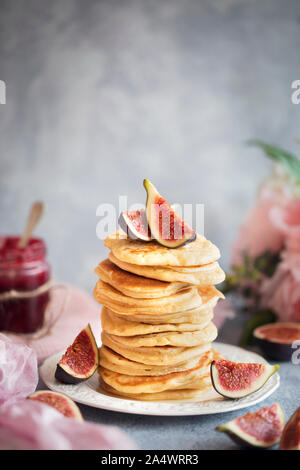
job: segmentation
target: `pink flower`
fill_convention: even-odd
[[[274,224],[270,217],[270,212],[275,205],[279,207],[284,203],[285,199],[283,195],[279,193],[264,192],[260,196],[255,207],[250,212],[245,223],[240,229],[238,237],[233,247],[232,264],[239,265],[243,262],[243,253],[246,253],[254,257],[258,256],[267,250],[275,253],[280,251],[283,245],[284,236],[281,229]]]
[[[285,245],[288,251],[296,252],[300,252],[300,198],[296,198],[291,200],[283,206],[275,206],[271,209],[270,214],[270,218],[274,226],[279,230],[285,238]]]
[[[270,308],[277,314],[280,321],[293,321],[300,322],[300,253],[298,254],[285,251],[282,255],[282,260],[278,265],[275,273],[272,278],[264,280],[261,286],[261,306],[264,308]]]

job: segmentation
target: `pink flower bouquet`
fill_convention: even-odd
[[[244,224],[241,228],[233,247],[231,272],[227,276],[224,288],[225,292],[236,292],[243,300],[243,308],[254,313],[246,329],[242,343],[248,343],[251,338],[253,329],[257,326],[274,321],[293,321],[300,322],[300,161],[293,155],[279,148],[264,143],[260,141],[251,141],[250,143],[259,147],[275,162],[273,175],[260,187],[256,204],[249,214]]]

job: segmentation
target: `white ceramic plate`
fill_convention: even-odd
[[[43,364],[40,369],[41,377],[45,383],[51,390],[64,393],[75,401],[83,404],[98,408],[120,412],[147,415],[174,416],[203,415],[217,413],[221,413],[244,408],[257,404],[268,397],[279,387],[280,379],[278,373],[274,374],[260,390],[244,398],[232,400],[226,399],[221,399],[205,401],[196,401],[198,400],[148,402],[138,401],[114,397],[109,395],[103,391],[99,390],[98,376],[97,372],[88,380],[77,385],[70,385],[62,384],[56,380],[54,376],[57,362],[59,361],[63,352],[49,357]],[[259,355],[240,348],[235,346],[221,343],[214,343],[214,348],[222,354],[226,358],[235,362],[247,362],[266,363],[266,361]]]

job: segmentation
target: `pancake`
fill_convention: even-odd
[[[219,298],[224,298],[222,293],[212,286],[207,286],[202,288],[198,288],[196,292],[184,310],[175,302],[170,306],[167,301],[155,308],[147,307],[138,308],[134,305],[122,305],[113,301],[107,294],[108,289],[105,285],[103,289],[98,280],[94,290],[94,296],[95,300],[111,310],[115,313],[121,316],[126,316],[126,319],[133,321],[139,321],[153,324],[160,323],[194,323],[201,322],[201,318],[215,306]],[[179,296],[180,292],[173,296]],[[165,311],[170,308],[172,306],[172,310]],[[109,286],[111,291],[114,289]]]
[[[101,377],[100,369],[99,372],[99,382],[101,390],[111,395],[113,395],[128,399],[144,401],[154,401],[173,400],[202,401],[216,399],[221,400],[225,399],[219,395],[213,388],[211,382],[210,373],[204,373],[197,378],[197,377],[185,386],[179,386],[179,388],[153,393],[130,393],[115,389],[104,381]],[[213,349],[211,351],[212,355],[212,359],[216,360],[222,358],[222,355]]]
[[[213,286],[224,280],[225,275],[217,261],[220,256],[218,248],[203,236],[199,234],[194,241],[178,248],[166,248],[153,239],[149,242],[130,239],[124,232],[118,231],[107,237],[104,243],[111,251],[108,258],[98,264],[94,272],[100,277],[94,288],[94,299],[103,306],[101,314],[102,327],[100,355],[99,378],[101,389],[113,395],[130,399],[143,400],[205,400],[218,396],[213,390],[210,375],[210,363],[217,355],[211,347],[217,335],[217,329],[212,322],[214,308],[219,298],[224,296]]]
[[[193,401],[200,402],[215,399],[221,400],[223,399],[212,387],[210,378],[209,376],[202,380],[202,385],[197,389],[182,389],[168,390],[161,392],[155,393],[151,393],[131,394],[119,392],[104,382],[100,377],[99,379],[100,389],[106,393],[110,395],[127,399],[142,401],[168,401],[172,400],[189,401]]]
[[[216,265],[220,266],[219,265],[217,261],[216,262],[210,263],[204,265],[186,266],[165,266],[164,268],[174,272],[193,274],[199,273],[200,272],[207,271],[207,272],[213,269]]]
[[[199,361],[198,356],[192,359],[176,365],[170,366],[148,365],[139,363],[125,358],[105,346],[101,346],[99,350],[100,358],[100,365],[105,368],[123,374],[137,376],[150,376],[164,375],[169,373],[183,371],[195,367]]]
[[[125,317],[114,312],[116,316],[118,316],[132,322],[139,322],[154,325],[167,324],[172,324],[176,327],[182,323],[188,323],[198,325],[202,323],[205,325],[213,318],[213,309],[201,309],[197,309],[189,310],[185,312],[182,312],[157,316],[151,315],[142,314],[136,315],[127,315]]]
[[[100,374],[103,381],[119,392],[135,394],[144,393],[155,393],[167,390],[182,388],[186,388],[195,381],[198,381],[209,374],[211,359],[212,361],[212,355],[211,351],[209,351],[200,357],[196,366],[191,369],[157,376],[130,376],[116,372],[100,367]]]
[[[104,332],[103,331],[101,336],[103,344],[127,359],[145,364],[156,365],[172,365],[184,362],[195,357],[200,357],[200,355],[210,350],[212,344],[208,343],[204,345],[190,347],[176,347],[172,346],[154,347],[141,347],[137,348],[131,347],[126,347]]]
[[[167,297],[163,297],[158,299],[138,299],[126,296],[108,284],[100,280],[96,284],[94,290],[94,297],[96,301],[109,308],[115,312],[124,315],[128,314],[149,313],[157,315],[168,313],[176,312],[191,308],[198,307],[203,303],[196,287],[190,287]]]
[[[203,317],[202,323],[197,324],[189,323],[180,323],[176,324],[168,323],[156,324],[156,325],[134,321],[129,321],[121,316],[117,315],[107,308],[103,306],[101,314],[102,329],[108,333],[119,336],[131,336],[144,335],[172,331],[196,331],[206,327],[212,318],[213,314],[208,315]]]
[[[202,235],[198,234],[196,240],[178,248],[168,248],[161,245],[153,240],[149,242],[144,242],[137,240],[130,240],[121,230],[110,235],[105,239],[104,244],[112,251],[116,258],[128,263],[151,266],[189,266],[202,265],[214,262],[219,259],[220,255],[219,249]]]
[[[193,285],[214,285],[223,282],[225,278],[225,274],[216,261],[208,264],[183,268],[184,267],[160,266],[148,266],[129,263],[119,259],[111,252],[109,255],[109,260],[123,270],[148,278],[169,282],[178,282],[187,283]]]
[[[216,339],[217,335],[217,329],[211,321],[206,327],[198,331],[186,332],[166,332],[142,335],[134,336],[119,336],[110,334],[106,332],[106,334],[110,339],[124,347],[131,348],[166,346],[189,347],[210,343]]]
[[[101,280],[109,284],[123,294],[135,298],[157,298],[166,297],[186,288],[190,286],[186,283],[178,282],[166,282],[137,275],[122,269],[108,259],[104,259],[95,269],[96,274],[101,278]]]

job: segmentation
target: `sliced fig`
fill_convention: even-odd
[[[78,421],[83,421],[81,413],[79,409],[72,399],[61,393],[51,391],[47,390],[41,390],[34,393],[27,397],[32,400],[41,402],[54,408],[66,417],[74,419]]]
[[[121,213],[118,220],[119,225],[124,232],[132,239],[137,239],[145,241],[151,241],[151,233],[148,224],[145,209],[134,211],[126,211]]]
[[[233,441],[243,446],[248,446],[266,448],[271,447],[278,443],[283,429],[285,420],[283,411],[278,403],[276,403],[269,407],[267,406],[255,412],[251,412],[244,415],[217,427],[216,430],[222,432],[226,432],[231,437]]]
[[[279,369],[279,365],[272,366],[268,364],[246,363],[237,363],[222,359],[211,362],[211,378],[213,386],[219,394],[227,398],[235,399],[244,397],[260,389],[275,372]]]
[[[268,357],[278,360],[290,360],[294,350],[292,346],[294,341],[300,341],[300,323],[286,322],[281,322],[277,323],[272,323],[256,328],[253,333],[256,342]]]
[[[149,180],[145,179],[144,182],[144,186],[147,192],[146,211],[147,220],[153,237],[162,245],[171,248],[176,248],[195,240],[197,235],[194,230],[177,215],[171,205],[167,203],[165,199],[161,196],[153,185]]]
[[[280,444],[280,450],[300,450],[300,406],[292,416],[289,420],[285,426],[281,437]]]
[[[76,384],[91,377],[97,369],[99,364],[99,357],[98,348],[89,323],[77,336],[71,346],[69,346],[59,362],[55,374],[55,378],[61,382],[68,384]]]

